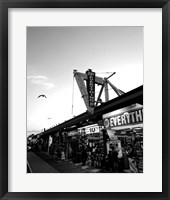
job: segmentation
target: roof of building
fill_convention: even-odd
[[[77,128],[83,126],[102,120],[102,115],[115,110],[128,106],[135,103],[143,104],[143,86],[141,86],[137,88],[128,92],[109,101],[102,104],[94,109],[94,113],[92,114],[87,111],[58,125],[49,129],[48,129],[41,133],[42,136],[53,134],[60,130],[69,130]]]

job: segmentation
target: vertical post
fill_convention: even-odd
[[[107,80],[108,79],[104,78],[104,82],[105,90],[105,102],[109,101],[108,85]]]
[[[49,155],[49,144],[50,138],[49,137],[51,136],[48,136],[47,141],[47,152]]]

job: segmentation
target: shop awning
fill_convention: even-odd
[[[116,130],[114,131],[119,130],[123,130],[133,129],[137,128],[135,129],[140,128],[142,129],[143,128],[143,124],[137,124],[135,125],[130,125],[122,126],[114,127],[110,130]]]

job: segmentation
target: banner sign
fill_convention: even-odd
[[[98,133],[100,132],[100,127],[97,125],[90,125],[92,126],[82,127],[84,128],[79,128],[78,131],[80,133],[82,133],[82,131],[85,131],[85,134],[89,134]]]
[[[113,116],[109,117],[104,119],[104,126],[107,128],[111,128],[124,125],[140,123],[143,122],[143,108],[140,108],[140,109],[129,111],[127,111],[123,113]]]
[[[49,135],[49,142],[48,140],[49,144],[49,148],[50,147],[53,141],[53,137],[52,139],[51,135]]]
[[[88,70],[87,72],[86,70],[87,78],[87,89],[88,95],[89,107],[92,107],[92,109],[95,105],[95,72],[92,72],[92,70]]]

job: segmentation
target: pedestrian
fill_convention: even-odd
[[[54,154],[54,145],[52,143],[49,148],[49,154],[50,158],[52,158]]]
[[[91,166],[94,166],[94,154],[92,152],[91,159]]]
[[[113,154],[111,150],[109,150],[108,159],[108,168],[109,172],[112,168],[113,171],[113,155],[111,154]]]
[[[57,156],[58,160],[61,160],[61,151],[59,147],[57,150]]]
[[[85,165],[87,158],[87,154],[86,150],[84,146],[82,146],[81,155],[82,166],[83,165]]]
[[[113,169],[112,167],[113,171],[114,172],[118,172],[118,153],[117,149],[113,146],[112,148],[112,152],[113,164]]]
[[[87,159],[86,164],[89,166],[91,166],[91,162],[92,163],[90,155],[89,155]]]
[[[124,169],[129,169],[129,163],[128,159],[127,152],[124,148],[123,151],[123,155],[124,165]]]

